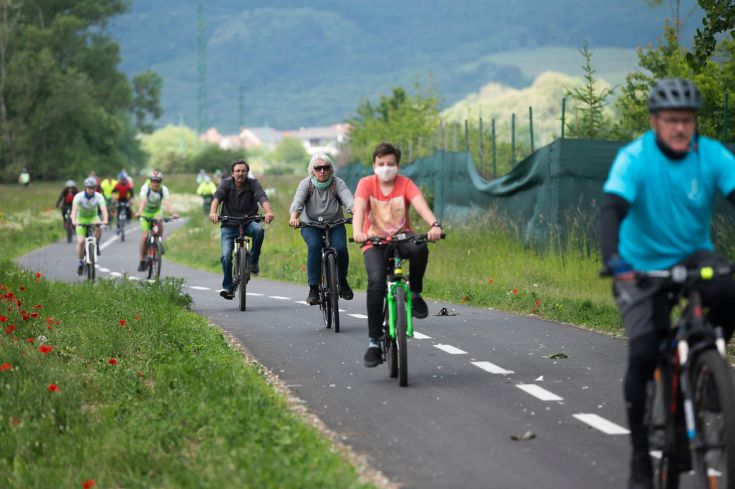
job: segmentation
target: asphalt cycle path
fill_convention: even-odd
[[[409,387],[402,388],[388,374],[385,364],[368,370],[361,359],[367,347],[366,295],[357,290],[353,301],[341,301],[341,333],[325,329],[319,308],[306,305],[307,286],[253,278],[248,287],[247,311],[239,312],[237,300],[227,301],[218,296],[222,275],[190,269],[165,260],[161,275],[185,278],[185,289],[194,299],[193,309],[236,337],[263,365],[279,377],[285,385],[346,444],[367,457],[371,465],[403,488],[621,488],[627,485],[629,448],[622,397],[622,380],[626,358],[626,341],[567,325],[490,310],[429,301],[429,318],[415,321],[415,337],[409,340],[408,359]],[[146,274],[137,272],[139,231],[136,223],[129,228],[124,244],[115,238],[113,230],[104,232],[97,277],[143,280]],[[77,275],[73,245],[61,241],[19,258],[21,265],[57,280],[82,281]],[[266,235],[260,270],[268,270],[268,240]],[[436,316],[443,306],[456,315]],[[167,233],[179,223],[167,223]],[[306,248],[293,251],[306,254]]]

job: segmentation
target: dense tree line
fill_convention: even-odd
[[[0,0],[0,179],[14,179],[22,167],[27,168],[35,179],[80,178],[93,169],[100,174],[139,167],[145,162],[136,137],[139,131],[151,129],[150,120],[161,115],[159,100],[162,79],[155,73],[146,72],[130,80],[118,69],[120,49],[106,32],[109,19],[124,12],[130,6],[126,0]]]

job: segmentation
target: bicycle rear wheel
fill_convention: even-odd
[[[335,255],[330,253],[326,257],[327,287],[328,285],[328,300],[330,307],[329,307],[334,328],[334,332],[338,333],[340,328],[339,319],[339,309],[338,302],[339,298],[337,284],[337,273],[338,273]]]
[[[87,244],[86,254],[87,252],[87,258],[86,262],[88,279],[91,281],[95,281],[96,269],[95,271],[96,253],[96,247],[95,243],[91,242]]]
[[[694,460],[695,476],[702,487],[721,489],[735,489],[735,426],[735,397],[731,373],[725,361],[714,349],[709,349],[697,356],[692,373],[692,384],[695,424],[702,443],[693,453]]]
[[[239,268],[240,275],[239,286],[239,307],[240,311],[246,311],[246,298],[247,278],[246,271],[249,270],[249,254],[246,249],[243,248],[239,253],[238,259],[240,263]]]
[[[150,238],[147,245],[146,254],[145,254],[148,266],[147,271],[147,279],[149,280],[153,277],[154,269],[154,265],[156,257],[155,252],[156,254],[155,246],[151,243]]]
[[[71,243],[74,235],[74,228],[71,223],[71,220],[66,216],[65,215],[64,222],[64,227],[66,231],[67,243]]]
[[[125,208],[121,208],[118,214],[117,221],[118,229],[118,233],[122,242],[126,241],[125,240],[125,228],[127,220],[127,212]]]
[[[407,371],[407,338],[406,334],[407,322],[406,293],[404,287],[398,286],[396,289],[396,339],[395,344],[397,348],[399,385],[403,387],[407,385],[408,374]]]
[[[159,279],[162,265],[162,243],[160,238],[157,238],[155,244],[155,252],[153,264],[154,268],[154,274],[156,279]]]
[[[323,260],[319,286],[319,306],[323,316],[323,320],[327,329],[331,328],[332,322],[331,302],[329,299],[329,291],[327,279],[326,261]]]

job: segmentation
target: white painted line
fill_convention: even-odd
[[[207,287],[197,286],[189,286],[190,289],[199,290],[211,290],[211,289]]]
[[[121,277],[122,275],[121,273],[117,272],[110,272],[110,275],[114,277]]]
[[[361,314],[349,314],[347,315],[358,319],[367,319],[368,317],[368,316]]]
[[[414,331],[413,336],[414,338],[419,339],[431,339],[431,337],[421,333]]]
[[[516,387],[539,399],[543,401],[559,401],[563,400],[563,398],[537,385],[533,384],[517,384]]]
[[[278,296],[267,296],[272,299],[283,300],[292,300],[292,299],[288,297]]]
[[[478,362],[472,362],[470,363],[481,369],[492,374],[503,375],[513,374],[514,371],[505,369],[499,366],[487,361],[480,361]]]
[[[596,414],[590,414],[581,413],[577,414],[574,414],[573,417],[609,435],[625,435],[629,434],[629,430],[606,419]]]
[[[340,308],[339,310],[338,308],[338,312],[346,312],[346,310]]]
[[[293,301],[296,303],[306,305],[310,305],[305,301]]]
[[[127,277],[129,280],[133,280],[136,281],[140,280],[140,278],[136,276],[129,276]]]
[[[262,296],[265,294],[258,293],[246,292],[246,295],[249,296]]]
[[[113,235],[113,236],[102,242],[99,247],[101,251],[102,250],[106,248],[120,238],[116,235]]]
[[[435,344],[433,346],[446,352],[450,354],[465,354],[468,353],[451,345],[439,344]]]
[[[110,272],[110,269],[102,267],[98,267],[98,269],[102,272],[106,273]]]

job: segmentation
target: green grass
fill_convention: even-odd
[[[271,388],[262,369],[233,348],[220,330],[187,309],[191,298],[181,293],[181,283],[174,280],[156,284],[104,281],[93,285],[50,282],[6,261],[62,236],[60,212],[53,208],[61,183],[36,183],[27,190],[13,185],[0,186],[0,244],[5,259],[0,264],[0,488],[77,487],[92,479],[98,487],[162,488],[203,487],[284,488],[364,488],[353,466],[321,435],[294,414],[286,399]],[[178,209],[197,208],[200,200],[194,196],[175,195],[174,204]],[[38,350],[41,345],[54,347],[47,355]],[[23,311],[39,314],[24,320]]]
[[[464,223],[447,223],[448,238],[430,247],[430,259],[424,287],[424,295],[429,298],[526,314],[535,314],[544,318],[576,324],[617,335],[622,333],[618,311],[612,299],[609,280],[598,279],[599,256],[577,252],[588,248],[584,233],[572,238],[561,254],[550,249],[541,251],[525,247],[512,229],[489,213]],[[275,222],[267,226],[261,262],[261,276],[269,278],[303,284],[306,296],[306,246],[300,234],[287,226],[288,208],[299,177],[267,177],[262,184],[276,188],[276,195],[270,199],[276,216]],[[167,257],[197,268],[221,273],[219,228],[197,211],[183,229],[177,230],[168,242]],[[357,246],[350,245],[350,262],[349,279],[354,288],[365,289],[367,282],[362,257]],[[591,223],[577,223],[575,228],[581,231]],[[414,215],[411,222],[421,222]]]

